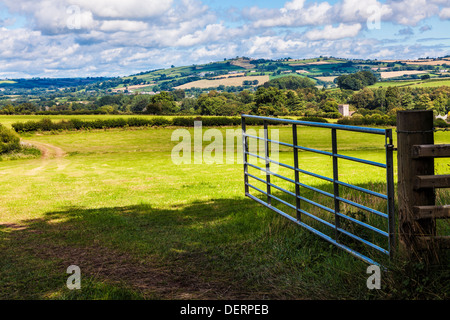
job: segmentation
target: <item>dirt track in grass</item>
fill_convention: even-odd
[[[23,141],[23,142],[34,146],[40,150],[42,154],[42,159],[62,158],[66,156],[66,152],[62,149],[58,147],[48,144],[40,142],[32,141]]]
[[[65,274],[67,267],[71,265],[76,265],[80,267],[83,276],[106,282],[110,284],[122,284],[140,293],[144,298],[168,300],[204,300],[215,299],[226,300],[254,298],[233,290],[225,281],[205,280],[203,275],[194,273],[181,261],[175,261],[168,266],[159,261],[150,259],[141,260],[127,253],[117,251],[95,244],[82,247],[70,246],[48,242],[43,239],[39,241],[28,241],[29,237],[36,235],[45,237],[48,232],[34,226],[35,222],[29,224],[0,224],[0,228],[7,228],[12,230],[10,241],[16,242],[22,251],[44,261],[53,261],[59,273]],[[56,165],[58,171],[63,170],[70,162],[65,151],[61,148],[50,144],[28,140],[21,142],[33,146],[41,150],[41,157],[35,161],[37,166],[29,170],[27,174],[36,175],[43,170]]]
[[[45,143],[33,141],[21,141],[26,144],[31,145],[37,148],[41,151],[41,156],[39,166],[30,170],[28,173],[30,175],[35,175],[52,163],[56,163],[58,172],[66,168],[70,161],[66,159],[67,153],[62,149],[56,146]]]
[[[223,300],[246,299],[264,299],[263,295],[254,294],[250,296],[237,290],[220,277],[207,277],[203,274],[194,271],[182,261],[169,261],[164,262],[152,257],[139,258],[128,253],[108,248],[95,243],[85,246],[70,246],[55,242],[49,241],[45,239],[51,232],[45,228],[49,226],[45,220],[37,219],[29,224],[0,224],[0,228],[8,228],[12,230],[8,237],[10,243],[14,243],[16,247],[22,248],[15,255],[29,255],[39,260],[52,262],[54,266],[54,272],[64,275],[68,266],[75,265],[80,267],[82,279],[86,277],[113,285],[115,284],[125,286],[139,293],[144,299],[159,300]],[[203,257],[187,257],[188,260],[197,259],[201,261]],[[37,235],[41,239],[38,241],[34,240]],[[42,230],[42,223],[47,226]]]

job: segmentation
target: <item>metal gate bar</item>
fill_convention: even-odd
[[[246,196],[271,209],[279,214],[303,227],[340,248],[369,263],[379,265],[375,261],[340,242],[340,235],[343,234],[368,246],[392,258],[395,246],[394,229],[394,193],[393,170],[393,150],[392,129],[382,129],[320,123],[247,115],[242,115],[242,122],[245,192]],[[386,164],[338,154],[337,130],[383,135],[385,140]],[[339,159],[343,159],[381,168],[386,170],[386,181],[387,195],[358,186],[339,181],[338,163]],[[331,129],[331,140],[332,152],[309,148],[298,145],[298,137],[297,126],[307,126]],[[332,157],[333,165],[333,178],[323,176],[299,168],[299,161],[298,154],[299,150],[312,152]],[[339,193],[339,186],[350,188],[382,199],[387,202],[387,212],[381,212],[367,206],[344,198]],[[344,203],[378,216],[388,220],[388,231],[383,230],[342,213],[340,203]],[[375,232],[388,240],[388,248],[384,248],[344,229],[341,225],[343,219]],[[292,144],[269,139],[268,129],[269,123],[292,124]],[[294,157],[294,166],[288,165],[270,158],[269,146],[272,143],[292,148]],[[333,183],[333,194],[300,182],[300,173]],[[302,187],[333,199],[334,204],[333,209],[306,198],[300,194],[300,187]],[[261,120],[264,128],[264,137],[246,134],[246,118]],[[322,219],[302,209],[302,201],[334,215],[334,224]],[[334,238],[305,223],[302,218],[304,216],[311,218],[334,231]],[[249,139],[256,139],[264,142],[265,151],[263,156],[249,152]],[[271,171],[269,167],[271,163],[294,171],[295,176],[294,180]],[[291,183],[295,186],[295,193],[278,186],[271,181],[272,176]],[[271,191],[275,189],[296,198],[294,205],[274,195]],[[272,199],[296,211],[296,218],[273,206]],[[265,167],[260,167],[248,162],[249,156],[265,161]],[[247,172],[250,167],[265,173],[265,180]],[[266,185],[265,191],[249,183],[249,177]],[[251,194],[250,189],[254,190],[266,197],[266,202]]]

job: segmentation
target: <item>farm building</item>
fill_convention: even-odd
[[[350,116],[349,105],[347,104],[342,104],[344,105],[339,105],[338,107],[339,113],[340,113],[345,117]]]

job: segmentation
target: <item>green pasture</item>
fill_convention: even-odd
[[[270,80],[276,79],[288,76],[298,77],[302,78],[306,78],[306,76],[301,74],[295,73],[297,72],[293,72],[288,74],[272,75],[270,72]],[[315,79],[311,79],[311,80],[316,81]]]
[[[0,299],[402,299],[417,298],[448,299],[448,282],[441,281],[442,270],[420,279],[397,265],[383,275],[382,290],[367,290],[366,264],[244,196],[240,128],[218,128],[224,139],[220,146],[231,151],[222,157],[217,150],[211,154],[217,163],[191,163],[175,165],[172,159],[172,150],[180,141],[171,138],[177,128],[139,128],[134,130],[116,129],[22,135],[23,140],[45,148],[47,156],[34,159],[0,161],[0,288]],[[384,137],[366,134],[338,132],[338,141],[340,153],[384,163]],[[341,180],[384,192],[384,171],[341,160],[339,170]],[[331,136],[329,130],[314,128],[299,128],[299,145],[331,151]],[[306,170],[330,177],[332,170],[330,157],[301,151],[299,164]],[[69,291],[66,286],[67,266],[77,264],[82,271],[82,290]],[[353,192],[343,190],[343,195],[381,210],[385,210],[385,202]],[[291,127],[273,127],[271,132],[285,142],[291,142]],[[328,191],[331,186],[316,178],[302,175],[302,182]],[[292,151],[282,146],[279,150],[279,162],[293,165]],[[29,120],[31,116],[1,116],[0,122],[9,125],[13,122]],[[450,143],[449,132],[436,132],[436,143]],[[303,195],[329,206],[329,201],[302,189]],[[438,160],[436,166],[437,173],[449,173],[448,163]],[[306,205],[305,209],[326,220],[332,219],[325,213]],[[363,213],[346,206],[345,213],[359,218]],[[294,177],[288,169],[273,167],[279,174]],[[293,185],[274,179],[279,186],[294,191]],[[442,192],[438,200],[445,203],[450,197]],[[373,218],[366,218],[383,228],[383,222]],[[202,146],[205,153],[212,142],[204,141]],[[184,133],[194,137],[194,128],[188,128]],[[236,135],[235,139],[226,139],[227,131]],[[292,203],[288,196],[276,193],[281,198]],[[261,151],[255,143],[250,146],[257,153]],[[256,165],[265,166],[257,159],[252,159]],[[78,116],[83,119],[106,116]],[[250,172],[262,178],[257,169]],[[449,231],[447,223],[439,230]],[[260,127],[248,127],[258,133]],[[254,181],[255,186],[262,188],[258,181]]]
[[[321,58],[319,59],[315,58],[313,59],[308,59],[289,61],[285,61],[282,63],[287,64],[304,64],[313,63],[321,61],[322,61],[326,60]],[[337,59],[327,59],[326,62],[330,64],[336,64],[345,63],[345,61]]]
[[[369,88],[377,88],[381,87],[385,88],[390,87],[401,87],[422,88],[431,87],[450,86],[450,79],[440,78],[442,79],[422,80],[408,80],[386,81],[382,81],[368,87]]]

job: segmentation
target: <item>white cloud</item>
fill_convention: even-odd
[[[115,49],[111,49],[103,50],[100,54],[100,55],[103,61],[110,62],[112,62],[116,61],[117,58],[121,57],[121,55],[123,52],[124,51],[123,48],[113,48]]]
[[[306,0],[294,0],[290,2],[287,2],[284,7],[279,11],[284,12],[291,10],[299,10],[303,9],[303,8],[305,1]]]
[[[319,25],[325,23],[331,18],[329,14],[332,7],[328,2],[315,3],[307,7],[303,7],[303,1],[295,1],[289,2],[285,6],[277,12],[272,12],[273,14],[271,18],[266,18],[267,12],[253,10],[260,15],[259,19],[254,24],[255,28],[266,27],[289,27],[313,25]]]
[[[0,28],[0,46],[3,50],[0,50],[0,59],[9,59],[14,58],[19,56],[26,57],[33,53],[33,48],[38,44],[41,38],[41,33],[37,31],[32,31],[25,29],[18,29],[10,30],[6,28]],[[3,64],[1,68],[4,68]]]
[[[115,18],[113,19],[122,18],[149,18],[161,15],[168,11],[172,7],[173,1],[171,0],[165,0],[163,1],[157,0],[86,0],[68,0],[67,2],[73,5],[77,5],[81,8],[92,12],[96,16],[103,18]]]
[[[315,4],[307,8],[304,12],[302,10],[302,15],[300,19],[300,25],[317,25],[326,23],[330,19],[330,15],[332,6],[328,2],[324,2],[319,4]]]
[[[99,29],[102,31],[119,31],[134,32],[146,30],[148,28],[148,24],[144,22],[140,21],[120,20],[109,20],[102,22],[102,23]]]
[[[430,2],[438,5],[449,6],[450,6],[450,0],[430,0]]]
[[[438,14],[439,10],[438,5],[426,0],[405,0],[397,1],[391,0],[386,3],[392,9],[392,14],[388,17],[389,21],[393,21],[399,24],[411,26],[416,26],[420,22],[434,15]]]
[[[192,34],[187,34],[179,38],[174,45],[183,46],[192,46],[203,43],[210,42],[214,42],[218,40],[223,39],[224,35],[229,31],[223,25],[217,24],[207,25],[204,30],[199,30]]]
[[[450,19],[450,8],[445,8],[441,10],[439,14],[439,17],[444,20],[449,19]]]
[[[374,15],[378,15],[380,19],[392,13],[391,8],[387,5],[383,4],[376,0],[343,0],[342,2],[337,4],[334,8],[335,13],[334,17],[337,22],[366,22],[368,18],[372,18]]]
[[[305,42],[298,40],[287,39],[283,37],[279,36],[257,36],[248,40],[247,39],[243,45],[247,46],[246,55],[252,56],[272,58],[278,56],[283,56],[289,53],[296,52],[308,46]]]
[[[309,40],[317,41],[318,40],[336,40],[351,37],[356,37],[362,28],[361,24],[358,23],[350,25],[340,24],[337,28],[330,25],[325,26],[322,30],[317,29],[309,31],[304,36]]]
[[[311,1],[301,0],[287,0],[277,8],[267,8],[256,6],[242,9],[238,20],[235,14],[227,16],[231,9],[217,12],[200,0],[44,0],[2,0],[2,4],[11,14],[10,20],[26,21],[20,29],[14,29],[5,19],[0,30],[0,63],[2,67],[0,75],[20,75],[26,73],[33,75],[124,75],[161,67],[161,65],[185,65],[240,55],[262,58],[298,57],[324,55],[347,57],[386,57],[399,53],[409,57],[416,52],[441,52],[440,48],[407,45],[400,43],[384,43],[363,37],[369,33],[363,32],[367,21],[375,13],[379,14],[381,22],[389,22],[404,29],[411,28],[418,35],[420,26],[429,25],[427,35],[431,35],[437,29],[432,27],[432,20],[423,21],[431,17],[439,17],[443,20],[450,19],[450,0],[340,0],[336,1],[326,0]]]
[[[205,59],[209,59],[220,60],[226,57],[236,56],[239,53],[238,49],[239,49],[237,44],[218,44],[214,45],[203,46],[199,48],[194,50],[189,56],[194,61],[201,61]],[[179,62],[183,63],[182,61]]]

